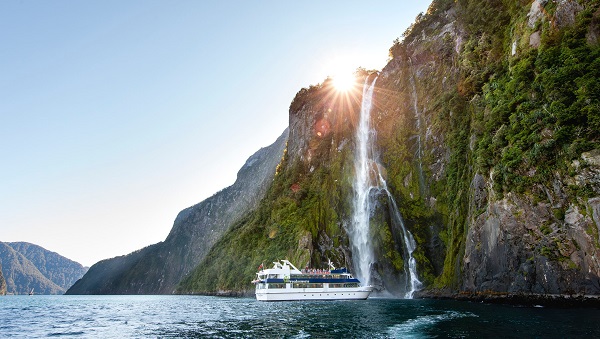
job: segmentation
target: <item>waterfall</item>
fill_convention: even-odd
[[[354,165],[355,169],[353,209],[352,228],[352,234],[354,253],[353,257],[355,262],[356,274],[365,284],[370,285],[371,283],[370,265],[374,262],[374,257],[373,250],[370,244],[369,224],[370,212],[370,201],[369,197],[371,189],[374,185],[372,184],[371,165],[373,156],[372,151],[372,131],[370,127],[370,113],[372,106],[372,97],[376,79],[368,86],[368,76],[364,85],[359,124],[356,134],[356,152]]]
[[[371,245],[370,222],[371,208],[375,206],[375,195],[371,197],[371,192],[385,192],[390,203],[391,217],[394,226],[400,227],[404,241],[405,274],[406,278],[405,291],[405,298],[412,298],[414,292],[420,288],[421,283],[418,279],[416,261],[412,255],[416,247],[416,243],[411,233],[406,229],[402,218],[395,201],[388,189],[387,184],[380,170],[380,166],[376,161],[376,155],[374,149],[376,131],[370,127],[373,93],[377,77],[369,85],[367,76],[364,85],[359,124],[356,133],[355,166],[355,178],[353,184],[354,191],[352,223],[350,233],[353,250],[353,255],[355,264],[356,276],[367,285],[371,285],[371,266],[374,262],[374,253]]]
[[[393,222],[399,225],[402,230],[404,242],[404,258],[408,258],[404,265],[405,273],[408,273],[405,285],[405,298],[412,299],[414,292],[418,290],[422,284],[417,275],[416,259],[413,257],[413,253],[416,248],[416,242],[413,236],[406,228],[398,208],[394,199],[387,188],[386,182],[382,180],[383,186],[392,207]]]
[[[421,137],[422,133],[421,120],[421,113],[418,108],[418,98],[414,75],[411,75],[409,78],[412,90],[412,100],[414,115],[416,121],[415,125],[417,133],[417,149],[415,155],[418,160],[418,173],[420,193],[423,198],[426,194],[426,189],[423,171],[422,164],[422,148]],[[412,61],[409,58],[409,62],[412,67]]]

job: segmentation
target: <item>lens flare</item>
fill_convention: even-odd
[[[347,72],[343,72],[345,73],[340,73],[333,76],[332,78],[333,84],[336,90],[343,92],[346,92],[352,89],[356,86],[356,78],[353,73]]]

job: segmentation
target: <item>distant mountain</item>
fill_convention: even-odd
[[[126,255],[100,261],[91,267],[87,273],[68,290],[66,294],[171,294],[181,279],[189,273],[206,255],[214,243],[236,222],[240,220],[258,205],[272,181],[277,167],[281,160],[285,150],[288,134],[287,128],[282,135],[271,145],[261,149],[249,158],[239,172],[234,184],[218,192],[211,197],[191,207],[182,210],[175,219],[173,227],[166,240]]]
[[[4,279],[6,282],[6,292],[16,294],[25,294],[33,291],[37,294],[63,294],[71,284],[82,276],[87,270],[83,266],[60,255],[54,252],[49,251],[39,246],[23,242],[9,243],[0,242],[0,262]],[[2,280],[0,278],[0,289],[1,291]]]
[[[54,283],[42,274],[33,263],[20,253],[15,250],[7,243],[0,242],[0,259],[7,286],[7,293],[20,294],[24,294],[28,293],[33,289],[36,294],[58,294],[63,293],[64,289]]]
[[[0,263],[0,295],[5,295],[6,293],[7,288],[6,287],[6,282],[2,273],[2,267]]]
[[[66,291],[70,287],[87,272],[88,268],[76,262],[66,258],[54,252],[45,249],[37,245],[24,242],[13,242],[7,244],[33,263],[43,275],[62,288]]]

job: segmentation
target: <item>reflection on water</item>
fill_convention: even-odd
[[[247,299],[190,296],[0,296],[0,337],[52,337],[57,336],[109,338],[154,337],[253,337],[332,338],[350,337],[389,338],[477,337],[600,337],[600,328],[596,325],[600,315],[599,309],[564,309],[515,307],[452,301],[420,300],[372,299],[364,301],[322,301],[265,303]]]

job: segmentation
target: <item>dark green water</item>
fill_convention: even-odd
[[[256,338],[509,338],[600,338],[600,310],[595,308],[579,309],[575,308],[567,309],[505,306],[455,301],[372,299],[363,301],[291,302],[266,303],[248,299],[184,296],[0,296],[0,337],[54,337],[111,338],[178,337],[221,338],[239,337]]]

